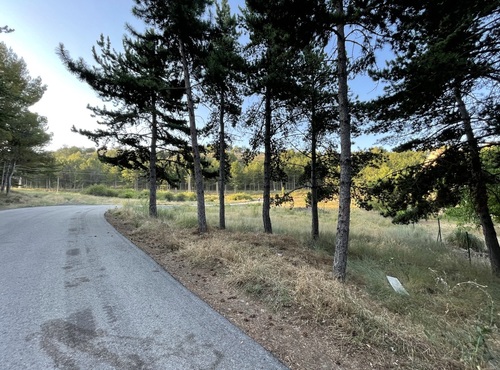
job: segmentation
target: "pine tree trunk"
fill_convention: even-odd
[[[467,139],[467,143],[469,150],[469,155],[471,179],[471,192],[474,203],[474,207],[481,224],[486,245],[488,249],[491,267],[493,274],[500,277],[500,246],[488,206],[488,196],[484,178],[478,142],[472,129],[470,116],[463,101],[459,88],[455,87],[455,99],[458,105]]]
[[[264,146],[264,178],[263,201],[263,208],[262,212],[264,231],[266,233],[272,234],[272,225],[270,215],[270,210],[271,170],[271,100],[269,88],[266,88],[265,99],[265,123]]]
[[[311,206],[312,228],[312,239],[316,241],[319,237],[319,226],[318,203],[318,193],[317,158],[317,132],[314,114],[313,115],[312,121],[311,146]]]
[[[9,194],[12,186],[12,178],[15,171],[16,166],[16,162],[15,159],[11,166],[7,175],[6,192],[7,196]]]
[[[339,205],[335,253],[334,254],[333,273],[336,278],[341,281],[345,281],[347,265],[347,255],[349,243],[350,221],[351,193],[351,179],[352,175],[351,160],[351,133],[348,100],[348,89],[347,58],[345,44],[345,34],[344,29],[345,25],[342,22],[337,25],[337,47],[338,49],[337,62],[339,85],[338,99],[339,101],[339,118],[340,140],[341,153],[340,154],[340,176]],[[344,16],[343,4],[343,0],[337,0],[336,5],[339,16]]]
[[[1,179],[0,188],[0,192],[2,192],[3,193],[5,189],[5,184],[7,176],[8,167],[7,166],[7,161],[5,161],[3,165],[2,175]]]
[[[149,180],[150,184],[149,205],[149,216],[156,218],[158,216],[157,209],[157,193],[156,188],[157,184],[156,161],[157,138],[158,134],[157,117],[155,109],[156,103],[153,97],[152,108],[153,106],[152,117],[151,137],[150,152],[150,157]]]
[[[197,132],[194,110],[194,105],[190,80],[190,76],[187,58],[184,46],[182,42],[179,42],[179,46],[182,60],[185,86],[186,90],[188,110],[190,126],[190,131],[193,155],[193,160],[195,183],[197,199],[198,231],[201,233],[207,232],[207,225],[205,209],[204,188],[204,184],[201,166],[201,159],[198,145]]]
[[[221,229],[225,229],[225,199],[224,201],[225,181],[226,176],[225,169],[225,164],[226,160],[225,155],[225,138],[224,115],[225,105],[224,92],[221,92],[220,120],[219,145],[219,160],[220,164],[219,173],[219,227]]]

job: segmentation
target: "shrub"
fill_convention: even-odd
[[[175,200],[180,202],[187,201],[195,201],[196,199],[196,194],[192,192],[184,192],[176,194],[175,199]]]
[[[178,193],[180,194],[176,194],[175,199],[177,201],[181,202],[186,200],[185,197],[185,193]]]
[[[244,193],[234,193],[236,194],[232,194],[228,195],[228,200],[238,201],[241,200],[253,200],[253,198],[250,194]]]
[[[206,195],[205,196],[205,201],[208,202],[214,202],[218,201],[219,198],[218,195],[208,194]]]
[[[482,240],[481,240],[476,236],[467,232],[464,228],[457,228],[453,233],[446,238],[446,242],[451,245],[458,248],[467,249],[469,246],[473,251],[481,252],[485,251],[485,246]]]
[[[83,191],[84,194],[97,196],[108,197],[118,197],[118,191],[107,187],[104,185],[96,185],[98,184],[90,186]]]
[[[167,201],[173,201],[175,200],[175,196],[172,192],[168,191],[164,192],[162,192],[161,195],[162,198]]]
[[[137,197],[137,192],[131,189],[125,189],[120,191],[119,190],[118,197],[128,199],[132,199]]]

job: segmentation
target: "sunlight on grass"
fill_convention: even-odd
[[[90,205],[107,204],[123,204],[124,200],[116,198],[102,197],[98,197],[90,195],[82,194],[78,192],[63,192],[23,189],[16,189],[8,195],[0,194],[0,209],[40,206],[63,205],[71,205],[86,204]]]
[[[460,252],[437,241],[431,225],[395,225],[375,213],[353,209],[347,284],[340,284],[332,279],[330,274],[335,235],[336,209],[320,211],[321,236],[317,241],[312,241],[310,235],[310,212],[306,209],[273,208],[271,214],[275,235],[262,235],[261,204],[227,206],[226,220],[228,232],[219,233],[214,230],[218,222],[218,207],[207,207],[207,217],[213,231],[210,237],[184,246],[180,250],[199,264],[213,266],[220,264],[225,265],[228,282],[239,287],[248,294],[258,297],[275,309],[295,305],[304,311],[304,316],[324,325],[339,325],[348,333],[356,333],[355,338],[346,334],[349,339],[397,351],[419,368],[459,367],[472,368],[484,366],[498,349],[493,344],[498,343],[497,314],[495,303],[500,296],[498,280],[492,277],[488,265],[477,261],[471,264]],[[181,227],[196,228],[194,207],[170,212],[170,221]],[[386,275],[396,276],[410,293],[408,297],[396,294],[387,282]],[[192,223],[185,223],[189,213],[193,214]]]
[[[262,233],[261,202],[226,206],[226,231],[217,230],[219,211],[216,201],[205,208],[210,232],[201,236],[197,232],[197,215],[195,205],[182,203],[159,206],[158,219],[148,217],[147,200],[128,201],[114,213],[135,227],[134,235],[149,241],[157,252],[174,251],[188,258],[192,264],[220,272],[228,284],[239,288],[243,293],[266,303],[275,311],[287,308],[293,309],[304,319],[342,333],[342,340],[385,353],[396,354],[405,361],[406,368],[431,369],[482,369],[499,367],[500,345],[498,304],[500,297],[500,280],[492,276],[488,262],[479,255],[469,261],[464,251],[437,240],[437,222],[431,220],[415,225],[394,225],[374,212],[352,209],[347,283],[342,284],[332,278],[331,274],[337,212],[333,207],[320,210],[320,238],[314,241],[310,237],[311,215],[307,208],[271,208],[274,235]],[[75,198],[66,199],[64,194],[29,193],[30,202],[42,204],[54,196],[53,202],[75,202]],[[388,283],[386,275],[398,277],[410,296],[397,295]],[[442,221],[443,242],[456,228],[448,221]],[[18,198],[29,197],[25,191],[13,194]]]

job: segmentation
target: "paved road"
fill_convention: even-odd
[[[183,369],[286,369],[283,365],[257,344],[178,283],[145,254],[116,232],[103,218],[107,206],[58,206],[0,211],[0,369]]]

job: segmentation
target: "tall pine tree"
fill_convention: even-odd
[[[446,206],[453,206],[459,201],[462,188],[468,190],[481,225],[489,253],[493,273],[500,276],[500,248],[488,204],[487,186],[496,178],[485,173],[480,154],[482,148],[496,145],[499,132],[499,92],[500,1],[480,2],[469,0],[457,2],[445,0],[440,2],[430,1],[395,1],[387,4],[387,9],[393,22],[386,35],[397,57],[383,70],[373,76],[387,83],[386,94],[372,106],[376,122],[372,130],[379,133],[389,133],[400,140],[400,150],[440,150],[440,155],[433,159],[433,164],[410,169],[404,176],[381,183],[375,191],[385,199],[389,215],[397,216],[396,220],[400,222],[415,221]]]
[[[376,41],[379,30],[385,28],[385,20],[380,11],[380,5],[378,0],[334,0],[320,3],[326,4],[325,10],[316,20],[322,37],[329,40],[327,48],[333,47],[332,58],[336,74],[334,78],[337,84],[337,95],[340,148],[339,164],[340,170],[339,189],[338,193],[339,201],[339,207],[333,269],[334,276],[341,281],[345,281],[347,269],[347,257],[349,245],[352,177],[353,172],[351,142],[355,127],[353,118],[356,106],[350,100],[350,80],[362,73],[375,61],[374,52],[379,45]],[[350,49],[352,54],[347,54]]]
[[[195,118],[195,100],[192,79],[199,79],[203,65],[203,61],[206,54],[207,44],[210,28],[210,23],[206,17],[208,6],[213,2],[210,0],[135,0],[136,4],[133,8],[133,14],[158,30],[161,34],[164,42],[181,64],[183,70],[184,84],[187,102],[188,117],[189,121],[194,171],[197,199],[198,228],[200,233],[208,231],[205,208],[204,186],[200,150],[198,140],[198,131]]]
[[[227,120],[234,125],[240,115],[242,100],[240,92],[240,86],[243,81],[243,71],[245,63],[241,54],[238,42],[237,19],[235,15],[231,15],[229,4],[227,0],[222,0],[220,4],[216,3],[215,23],[212,32],[211,41],[205,63],[205,70],[203,82],[204,97],[213,109],[211,117],[212,125],[219,128],[217,144],[219,165],[219,180],[218,184],[219,198],[219,227],[225,230],[225,202],[224,202],[226,182],[229,172],[229,165],[226,158],[227,143],[225,129]]]
[[[279,120],[278,115],[283,102],[290,99],[294,88],[293,73],[300,50],[309,44],[316,34],[316,16],[321,13],[321,1],[306,2],[297,0],[274,1],[254,0],[246,0],[246,7],[243,11],[244,28],[248,31],[250,41],[246,47],[249,57],[248,79],[247,84],[249,93],[261,97],[263,101],[258,106],[263,106],[263,122],[257,122],[255,113],[251,112],[250,117],[256,127],[254,137],[252,141],[255,147],[262,145],[264,149],[264,175],[263,208],[262,214],[265,233],[272,233],[272,225],[270,216],[271,196],[271,180],[280,180],[283,172],[279,165],[281,144],[277,137],[280,129],[286,126],[285,120]]]
[[[51,140],[51,135],[46,132],[46,119],[28,109],[41,99],[46,89],[40,78],[32,78],[23,59],[18,57],[14,52],[3,43],[0,43],[0,162],[2,169],[0,188],[2,192],[10,193],[12,178],[17,169],[21,166],[27,167],[29,163],[43,157],[42,148]]]
[[[326,137],[336,131],[338,118],[334,82],[335,71],[327,60],[329,58],[322,48],[314,45],[305,48],[301,54],[301,62],[297,65],[296,80],[297,86],[294,93],[295,97],[291,102],[291,107],[297,114],[292,116],[301,121],[305,119],[308,123],[306,140],[310,143],[308,149],[310,160],[307,168],[307,183],[311,190],[308,201],[311,208],[311,235],[314,240],[319,237],[319,223],[318,204],[319,200],[329,196],[321,181],[324,175],[320,153],[322,144],[326,145]]]
[[[187,144],[184,136],[188,129],[181,117],[185,107],[182,101],[184,90],[181,71],[176,63],[172,61],[172,55],[163,42],[163,38],[152,29],[146,30],[144,34],[140,34],[129,28],[132,37],[125,37],[123,41],[124,52],[117,52],[111,48],[110,42],[102,37],[98,43],[100,51],[93,47],[93,55],[96,66],[89,66],[83,59],[73,60],[61,43],[58,53],[67,69],[89,85],[103,100],[113,103],[113,107],[89,107],[95,116],[100,117],[99,124],[105,128],[92,131],[80,128],[80,133],[95,141],[99,148],[100,159],[123,168],[140,169],[148,174],[150,188],[149,215],[157,217],[156,197],[157,177],[159,170],[162,179],[175,183],[176,177],[170,177],[167,169],[158,167],[156,162],[158,142],[170,153],[168,157],[174,160],[186,155]],[[120,149],[108,156],[106,147],[110,144],[119,145]]]

